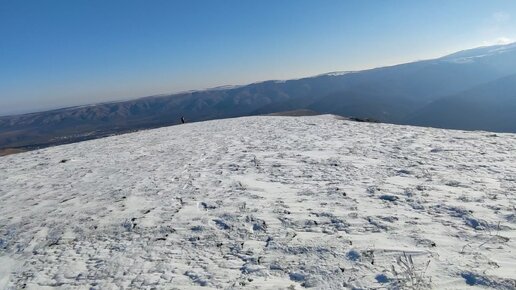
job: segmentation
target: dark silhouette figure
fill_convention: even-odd
[[[183,116],[181,118],[181,123],[184,124],[185,124],[185,120]]]

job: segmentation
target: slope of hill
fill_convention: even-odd
[[[351,86],[318,99],[307,107],[317,111],[362,117],[369,117],[386,122],[409,124],[405,119],[429,103],[446,96],[458,93],[485,83],[516,73],[516,45],[510,45],[479,48],[461,52],[435,60],[423,61],[361,72],[354,75],[356,79]],[[516,130],[516,124],[512,127]]]
[[[176,124],[181,116],[185,116],[190,121],[197,121],[307,109],[323,113],[329,113],[362,118],[369,118],[385,122],[410,124],[411,116],[429,104],[444,97],[457,94],[481,85],[516,73],[516,44],[501,46],[485,47],[461,52],[441,58],[357,72],[331,73],[303,79],[284,81],[269,81],[242,86],[189,92],[164,96],[150,97],[129,101],[78,107],[14,116],[0,117],[0,148],[32,146],[34,147],[78,141],[117,133]],[[463,129],[479,129],[494,130],[499,127],[489,125],[478,127],[476,122],[459,127]],[[457,124],[449,124],[439,121],[428,125],[455,128]],[[477,119],[484,124],[490,124],[490,116]],[[516,124],[508,124],[509,131],[516,131]]]
[[[516,74],[477,87],[464,92],[435,101],[416,113],[407,122],[415,125],[474,130],[486,130],[502,132],[516,132]]]
[[[304,289],[412,289],[469,289],[473,288],[516,289],[516,154],[516,135],[458,131],[393,125],[350,122],[326,115],[309,117],[252,117],[204,122],[163,128],[50,148],[3,157],[0,169],[0,288],[13,289],[84,289]]]

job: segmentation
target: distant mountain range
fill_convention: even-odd
[[[355,72],[330,73],[296,80],[260,82],[244,86],[219,88],[160,96],[147,97],[128,101],[99,104],[12,116],[0,117],[0,148],[33,148],[94,138],[127,131],[177,124],[182,115],[189,121],[195,121],[301,110],[307,110],[360,118],[374,119],[382,122],[470,130],[485,130],[501,132],[516,132],[516,44],[510,44],[471,49],[436,59]]]

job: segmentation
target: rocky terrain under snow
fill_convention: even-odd
[[[393,125],[351,122],[327,115],[311,117],[252,117],[204,122],[150,130],[7,156],[0,159],[0,289],[305,289],[444,289],[476,288],[516,289],[516,135],[484,132],[467,132]]]

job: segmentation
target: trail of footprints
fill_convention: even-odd
[[[516,145],[515,138],[504,139],[504,146],[486,160],[480,153],[503,145],[482,143],[477,140],[449,141],[456,137],[436,134],[429,137],[426,129],[414,129],[415,133],[404,133],[384,125],[348,123],[331,119],[277,119],[279,127],[268,133],[267,119],[242,119],[246,131],[227,136],[234,121],[218,122],[201,132],[179,131],[181,138],[169,144],[160,144],[164,129],[151,131],[155,141],[135,155],[118,153],[118,147],[130,146],[122,135],[111,151],[91,156],[70,152],[70,161],[58,166],[74,166],[74,158],[83,165],[52,174],[61,183],[50,186],[43,184],[48,163],[39,163],[35,170],[44,176],[30,184],[31,192],[40,192],[26,209],[43,204],[33,220],[13,221],[12,217],[2,218],[0,250],[24,263],[12,274],[9,289],[49,286],[65,289],[84,287],[91,289],[170,289],[180,284],[225,289],[258,289],[269,279],[276,279],[286,288],[342,289],[372,285],[389,288],[401,286],[393,276],[394,262],[408,252],[419,268],[429,261],[433,267],[468,277],[500,266],[485,253],[472,251],[471,247],[487,247],[496,252],[512,245],[516,224],[514,194],[516,188],[515,169],[495,165],[515,156],[506,156]],[[453,257],[442,257],[440,240],[434,239],[436,229],[449,233],[464,248]],[[479,275],[491,286],[510,289],[516,280]],[[37,155],[48,162],[61,151],[56,148]],[[476,263],[454,263],[453,259],[470,254]],[[477,152],[460,151],[457,144],[465,142]],[[501,220],[484,219],[483,211],[490,211]],[[432,281],[430,273],[422,282],[421,287],[431,287]],[[109,155],[118,171],[102,162]],[[56,205],[44,207],[45,199],[55,200]],[[400,244],[404,251],[383,245]],[[4,168],[1,173],[15,174],[12,168]],[[430,230],[424,226],[432,223],[439,223]],[[496,182],[500,186],[496,189],[486,182]],[[451,148],[434,146],[445,143]],[[282,127],[288,134],[277,133]],[[83,186],[97,184],[95,189]]]

